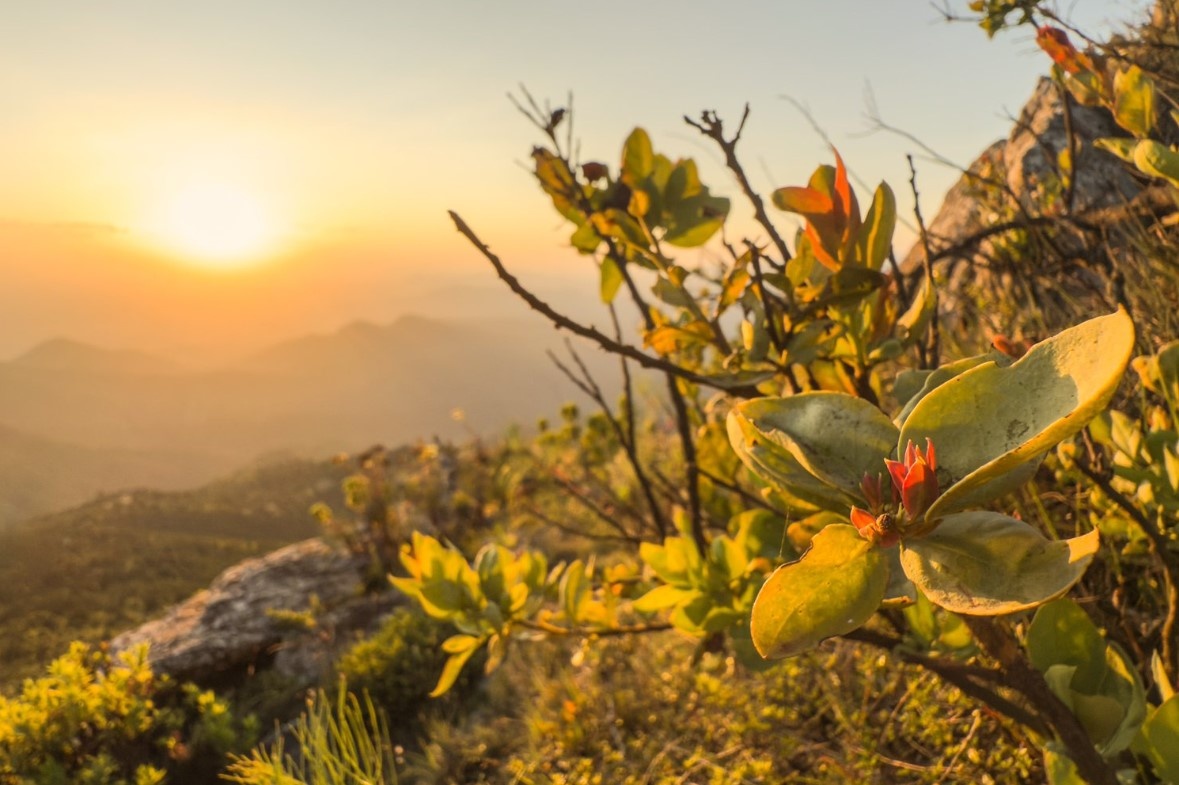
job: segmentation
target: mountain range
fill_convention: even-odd
[[[107,349],[68,339],[53,339],[0,366],[0,525],[68,506],[126,487],[173,489],[194,486],[270,454],[318,457],[380,444],[394,445],[424,438],[457,438],[498,432],[512,423],[528,426],[579,395],[546,355],[547,350],[561,351],[562,336],[542,322],[506,319],[450,320],[406,315],[388,324],[355,322],[329,334],[308,335],[271,346],[249,358],[210,370],[192,370],[167,358],[134,351]],[[590,346],[580,353],[607,391],[617,388],[615,362]]]

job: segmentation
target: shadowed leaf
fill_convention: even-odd
[[[953,612],[974,615],[1001,615],[1032,608],[1064,594],[1079,580],[1098,549],[1099,539],[1096,529],[1080,537],[1062,541],[1050,541],[1026,523],[994,512],[976,511],[946,516],[936,530],[923,537],[902,543],[901,562],[906,574],[932,602]]]

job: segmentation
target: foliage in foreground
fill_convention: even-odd
[[[259,746],[249,756],[235,758],[222,778],[242,785],[342,785],[347,782],[368,785],[392,785],[397,782],[393,758],[393,747],[384,721],[369,699],[362,701],[345,690],[340,690],[335,701],[321,690],[309,700],[306,711],[288,729],[282,729],[273,746]],[[285,740],[289,736],[295,749],[291,753],[285,752]]]
[[[1160,321],[1132,310],[1113,250],[1102,260],[1112,285],[1093,299],[1121,306],[1115,313],[1065,329],[1030,347],[998,334],[991,353],[943,358],[937,315],[938,282],[926,236],[924,269],[908,276],[890,257],[896,199],[883,183],[863,212],[839,153],[804,185],[778,188],[769,201],[804,220],[792,248],[782,240],[734,154],[744,123],[730,136],[714,112],[687,122],[717,144],[752,205],[763,237],[721,243],[727,256],[717,269],[690,269],[676,258],[721,231],[731,204],[710,194],[691,161],[659,155],[641,128],[625,140],[618,168],[576,160],[568,113],[531,103],[525,110],[547,141],[533,152],[537,182],[560,214],[575,226],[570,244],[598,266],[604,304],[626,295],[639,313],[644,351],[557,312],[527,290],[459,216],[454,222],[515,292],[554,323],[663,376],[678,438],[678,477],[642,453],[629,378],[620,404],[610,405],[578,360],[568,375],[599,404],[608,449],[585,456],[593,469],[567,485],[599,525],[567,524],[567,530],[620,541],[610,559],[551,562],[547,553],[488,543],[472,557],[432,536],[417,533],[403,549],[396,587],[457,630],[442,646],[451,657],[434,692],[445,693],[473,653],[486,649],[489,673],[503,662],[514,637],[638,634],[670,626],[698,639],[701,653],[726,646],[753,667],[752,649],[769,657],[796,656],[835,636],[856,640],[919,663],[1040,737],[1052,782],[1173,779],[1173,683],[1179,667],[1174,637],[1179,595],[1171,500],[1178,476],[1168,364],[1174,332],[1135,333]],[[1130,139],[1101,140],[1097,147],[1120,156],[1152,181],[1145,194],[1165,197],[1158,212],[1148,198],[1100,224],[1070,214],[1078,158],[1073,148],[1056,157],[1055,186],[1030,191],[1019,208],[1047,247],[1087,232],[1114,233],[1135,250],[1133,221],[1146,223],[1174,255],[1169,217],[1179,183],[1179,155],[1162,141],[1156,101],[1164,85],[1133,60],[1134,49],[1081,53],[1034,2],[974,4],[992,34],[1016,11],[1039,26],[1038,42],[1054,60],[1062,93],[1108,109]],[[1095,508],[1105,504],[1131,523],[1100,548],[1101,522],[1043,500],[1060,489],[1037,485],[1035,521],[1008,514],[1010,494],[1032,481],[1041,466],[1082,475]],[[1088,604],[1112,639],[1061,597],[1078,585],[1096,597],[1113,580],[1141,597],[1138,640],[1125,624],[1133,609]],[[1147,345],[1135,362],[1146,391],[1085,430],[1113,399],[1133,354]],[[1018,221],[969,242],[1017,251],[1030,226]],[[1147,563],[1119,558],[1130,530],[1150,543]],[[1131,436],[1149,429],[1157,438],[1143,449]],[[1158,705],[1147,699],[1147,684],[1158,690]]]
[[[25,681],[19,696],[0,699],[0,781],[10,785],[158,785],[175,773],[182,778],[208,776],[222,767],[226,752],[248,746],[254,734],[249,725],[234,722],[224,701],[191,685],[177,686],[151,672],[144,648],[125,652],[116,659],[79,643],[50,665],[45,676]]]

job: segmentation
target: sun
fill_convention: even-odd
[[[246,187],[227,180],[200,180],[186,183],[158,202],[156,211],[149,221],[148,230],[157,244],[193,263],[208,267],[233,268],[256,264],[278,248],[280,232],[274,216],[268,211],[264,202]]]

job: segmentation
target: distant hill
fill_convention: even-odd
[[[243,361],[213,371],[191,372],[144,353],[112,351],[58,338],[0,366],[0,465],[14,467],[16,479],[0,483],[0,523],[84,501],[98,491],[131,486],[190,487],[275,450],[319,456],[375,443],[398,444],[435,435],[453,437],[498,432],[511,423],[529,425],[579,395],[546,358],[545,350],[561,348],[561,336],[542,322],[518,320],[442,320],[407,315],[390,324],[355,323],[329,334],[306,336],[278,344]],[[583,355],[611,390],[616,383],[615,363],[590,348]],[[458,407],[466,414],[463,424],[452,421],[451,412]]]
[[[146,374],[175,372],[179,367],[168,359],[132,350],[109,350],[66,338],[53,338],[38,345],[10,362],[15,365],[28,368],[107,374]]]
[[[60,653],[74,638],[97,642],[156,615],[166,607],[187,598],[224,569],[244,559],[320,533],[308,510],[318,500],[342,509],[340,482],[352,467],[331,462],[290,459],[242,470],[199,489],[174,493],[140,490],[105,496],[75,508],[0,529],[0,685],[11,685]]]
[[[154,452],[83,447],[34,436],[0,424],[0,526],[48,512],[133,485],[164,490],[178,489],[192,484],[192,478],[208,476],[218,470],[219,466],[202,455],[160,451]]]

